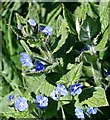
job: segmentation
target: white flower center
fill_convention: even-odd
[[[21,109],[24,104],[22,101],[20,104]]]

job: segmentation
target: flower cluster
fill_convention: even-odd
[[[15,110],[22,111],[26,110],[28,107],[28,103],[26,98],[24,97],[17,97],[14,102],[14,104]],[[42,108],[40,109],[47,107],[48,105],[48,98],[42,95],[40,95],[36,97],[35,103],[37,103],[39,108]],[[9,95],[8,100],[11,100],[9,101],[13,100],[14,96],[15,95]]]
[[[59,100],[58,99],[60,95],[63,96],[63,97],[68,95],[68,92],[65,86],[61,84],[57,84],[57,86],[56,90],[54,90],[50,93],[50,97],[55,100]],[[82,86],[83,88],[82,84],[78,83],[75,84],[70,87],[70,93],[74,96],[80,94],[82,91]]]
[[[70,92],[71,95],[74,96],[81,94],[82,92],[83,85],[80,83],[76,83],[72,85],[71,85],[69,89],[69,91],[68,90],[65,85],[61,84],[57,84],[56,89],[52,89],[54,90],[50,93],[50,96],[53,100],[58,101],[59,101],[59,98],[62,97],[68,96],[68,93]],[[34,62],[35,64],[35,68],[34,70],[38,73],[44,70],[45,70],[45,68],[43,64],[39,61],[32,60],[30,55],[26,53],[20,53],[20,60],[22,63],[22,65],[28,67],[30,69],[34,67]],[[83,119],[85,118],[85,114],[96,114],[98,109],[97,107],[87,107],[86,112],[81,108],[79,107],[78,106],[75,110],[75,114],[78,119],[80,118]],[[27,109],[28,107],[28,103],[26,98],[24,97],[19,97],[15,99],[15,104],[14,102],[15,109],[19,111],[23,111]],[[41,94],[41,95],[36,96],[35,102],[38,106],[38,108],[42,109],[47,107],[49,103],[49,101],[48,97],[45,96]],[[40,33],[41,32],[47,35],[47,39],[48,38],[52,35],[53,30],[52,27],[48,26],[44,26],[40,29]],[[35,29],[37,25],[38,25],[35,20],[31,19],[30,18],[27,22],[29,23],[31,27],[35,30],[34,27]],[[94,46],[90,46],[92,47],[89,47],[90,51],[92,51],[94,53],[96,52]],[[8,99],[11,101],[12,99],[13,101],[14,96],[12,95],[10,95]],[[80,51],[82,52],[86,50],[88,50],[87,46]],[[19,29],[22,30],[22,26],[21,25]]]
[[[24,66],[29,67],[27,68],[32,68],[33,66],[33,64],[32,59],[31,59],[29,54],[25,53],[20,53],[20,60]],[[45,68],[43,64],[39,61],[36,61],[36,72],[39,72],[44,70]]]
[[[53,28],[49,26],[44,26],[39,30],[49,36],[51,36],[53,31]],[[32,27],[36,27],[38,25],[35,20],[31,19],[29,19],[28,22]]]
[[[75,109],[75,114],[77,117],[78,118],[84,119],[85,117],[84,111],[82,109],[78,107],[78,108]],[[87,114],[96,114],[98,109],[97,107],[87,107],[87,112],[86,110]]]

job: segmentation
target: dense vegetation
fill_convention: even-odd
[[[48,118],[52,119],[57,119],[59,120],[64,118],[68,120],[72,119],[76,119],[107,120],[110,118],[110,106],[109,108],[110,100],[110,30],[109,26],[110,12],[110,4],[109,0],[105,2],[67,2],[37,2],[2,2],[0,12],[2,19],[0,19],[0,26],[2,34],[2,52],[0,52],[1,59],[0,66],[0,74],[2,81],[0,89],[2,89],[1,100],[1,104],[0,108],[2,108],[0,115],[2,119],[10,118],[8,119],[17,118],[40,118],[44,119]]]

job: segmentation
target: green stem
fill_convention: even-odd
[[[8,35],[9,43],[9,47],[10,55],[13,55],[14,54],[12,42],[11,33],[11,28],[9,27],[11,24],[12,15],[14,8],[15,10],[16,4],[15,2],[13,6],[14,7],[12,7],[9,19],[8,24],[9,25],[8,28]]]
[[[62,104],[62,103],[63,102],[59,101],[62,113],[62,118],[66,120],[66,117],[64,111]]]
[[[26,85],[24,79],[25,81],[24,77],[25,73],[24,72],[23,65],[22,68],[22,79],[24,88],[26,89]]]
[[[47,61],[44,59],[38,56],[34,53],[33,52],[33,57],[39,60],[48,64],[48,65],[52,65],[52,63],[48,61]]]

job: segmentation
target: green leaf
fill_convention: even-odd
[[[50,102],[48,106],[45,110],[43,117],[46,118],[51,118],[56,114],[57,110],[57,106],[58,102],[54,101],[49,99]]]
[[[96,51],[103,51],[104,50],[108,40],[108,28],[103,35],[103,37],[100,42],[96,47],[96,49],[95,47]]]
[[[20,40],[20,42],[26,51],[27,53],[31,55],[32,53],[30,49],[24,40]]]
[[[62,11],[62,7],[61,4],[59,5],[50,12],[47,17],[47,20],[46,20],[48,24],[52,25],[54,23],[52,23],[55,19],[61,12]]]
[[[81,26],[80,32],[79,35],[79,39],[82,41],[86,41],[91,42],[92,38],[93,38],[100,32],[101,26],[100,28],[100,23],[99,18],[95,19],[93,19],[89,16],[87,15],[85,20],[84,20],[82,25]]]
[[[103,33],[109,24],[109,9],[107,0],[105,1],[107,2],[100,2],[98,9],[99,9],[99,13],[101,24],[101,32]],[[110,0],[108,0],[108,1],[109,1]]]
[[[57,84],[62,84],[60,83],[64,84],[68,84],[66,85],[69,86],[73,84],[77,81],[78,81],[78,80],[80,77],[82,72],[83,62],[79,63],[78,65],[74,65],[69,72],[66,73],[66,75],[63,75],[62,78],[61,77],[59,81],[57,81]]]
[[[77,82],[80,77],[82,72],[82,70],[83,62],[80,63],[74,67],[67,73],[67,77],[68,79],[71,83],[72,84],[76,82],[76,80]]]
[[[66,28],[66,24],[65,20],[63,20],[60,28],[61,35],[61,39],[60,39],[56,48],[54,49],[53,53],[57,52],[65,43],[68,36],[68,33]]]
[[[18,68],[20,70],[22,70],[22,63],[20,61],[20,55],[14,55],[16,56],[12,56],[11,59],[14,63],[17,69]]]
[[[14,100],[15,98],[15,97],[22,96],[23,95],[19,89],[15,89],[17,90],[12,91],[8,94],[3,97],[1,101],[2,101],[2,106],[1,105],[0,108],[2,107],[2,112],[4,114],[10,114],[8,113],[12,114],[10,116],[15,113],[14,107],[9,107],[10,100],[9,102],[8,99],[8,98],[10,94],[14,95]]]
[[[39,19],[40,9],[40,5],[38,3],[34,3],[30,2],[29,5],[29,11],[28,15],[29,13],[29,18],[36,20],[37,23],[39,23],[40,17]],[[36,15],[36,13],[37,13],[37,14]]]
[[[40,93],[39,92],[47,96],[50,96],[50,94],[54,88],[54,86],[47,82],[45,77],[47,77],[43,74],[38,73],[38,74],[35,75],[37,76],[26,76],[25,79],[26,84],[27,88],[26,87],[28,93],[29,92],[34,92],[36,94]]]
[[[19,30],[19,29],[15,27],[10,25],[9,27],[11,27],[12,31],[18,36],[22,38],[23,38],[23,36],[21,32],[21,30]]]
[[[58,38],[61,34],[62,29],[61,31],[61,25],[63,28],[62,24],[63,18],[61,15],[59,15],[56,21],[55,28],[55,30]]]
[[[74,22],[73,15],[69,10],[68,11],[64,5],[63,8],[63,15],[67,22],[69,29],[72,34],[76,35],[76,32],[74,28],[75,28],[75,23]]]
[[[16,89],[17,86],[18,88],[18,85],[22,85],[22,81],[20,79],[21,76],[20,75],[13,63],[9,58],[6,58],[3,54],[2,57],[2,63],[3,67],[2,65],[2,71],[0,71],[0,75],[6,80],[5,82],[9,84],[12,88],[12,89]]]
[[[27,23],[26,19],[21,16],[17,13],[16,14],[17,24],[18,30],[20,27],[20,25],[25,25]]]
[[[92,75],[91,67],[89,66],[84,66],[83,64],[83,69],[82,70],[83,74],[87,77],[92,77],[93,73]]]
[[[72,99],[72,97],[70,93],[68,93],[68,95],[64,97],[60,97],[60,99],[58,99],[62,102],[62,106],[70,103]]]
[[[97,107],[108,106],[108,101],[107,101],[105,92],[103,88],[99,87],[94,87],[96,88],[92,87],[90,88],[84,89],[83,91],[79,96],[79,103],[82,105],[86,104],[91,107]]]

